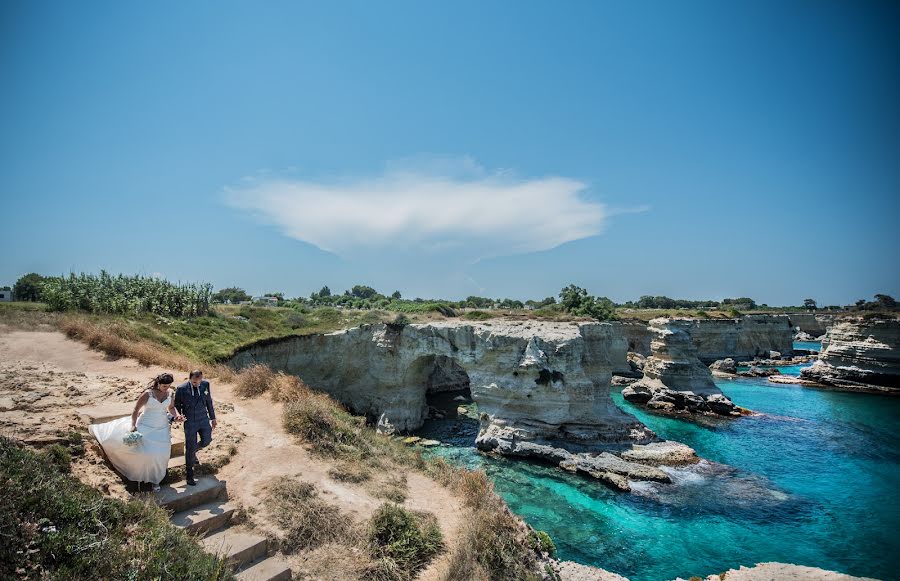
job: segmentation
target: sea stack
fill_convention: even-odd
[[[730,399],[723,395],[713,381],[711,372],[697,356],[697,350],[691,334],[695,326],[691,319],[677,319],[659,318],[651,321],[650,328],[654,335],[651,345],[652,354],[645,362],[643,379],[625,388],[622,393],[625,399],[633,403],[644,404],[650,409],[661,413],[682,414],[716,414],[726,416],[739,416],[740,412]]]

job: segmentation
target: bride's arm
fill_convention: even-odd
[[[146,403],[149,397],[149,392],[145,391],[139,398],[136,403],[134,410],[132,414],[131,431],[136,431],[136,423],[141,409]]]
[[[169,405],[166,411],[173,416],[172,417],[178,420],[182,417],[178,411],[175,406],[174,398],[171,398]]]

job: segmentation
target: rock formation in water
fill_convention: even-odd
[[[801,371],[801,380],[852,390],[900,393],[900,319],[862,319],[837,323],[830,327],[823,342],[822,349],[818,359],[812,366]]]
[[[665,413],[712,413],[728,416],[740,416],[736,407],[713,382],[711,371],[697,358],[697,349],[691,335],[697,328],[694,320],[658,318],[651,321],[650,328],[655,335],[651,344],[652,354],[644,363],[644,378],[622,390],[623,397],[633,403],[646,405],[649,409]]]
[[[737,374],[737,365],[734,359],[730,358],[716,361],[709,366],[710,371],[714,374],[719,374],[725,376],[729,376]]]
[[[676,464],[696,455],[690,448],[677,443],[659,443],[654,433],[621,409],[610,398],[612,369],[626,365],[626,341],[617,323],[555,323],[530,321],[465,323],[448,321],[418,325],[370,325],[328,334],[288,338],[247,346],[236,353],[229,363],[236,368],[258,363],[301,377],[310,386],[325,391],[357,413],[365,414],[387,430],[409,431],[421,427],[426,415],[428,393],[468,388],[480,411],[476,445],[484,451],[543,460],[593,476],[620,490],[628,490],[628,480],[668,480],[668,476],[650,462]]]

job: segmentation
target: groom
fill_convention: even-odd
[[[175,407],[185,419],[184,425],[185,435],[185,457],[187,485],[196,485],[194,478],[194,465],[199,463],[196,457],[196,451],[209,445],[212,437],[212,429],[216,427],[215,412],[211,395],[209,382],[204,380],[202,371],[196,369],[190,373],[190,380],[180,385],[176,390],[174,403]],[[200,439],[199,446],[197,440],[198,434]]]

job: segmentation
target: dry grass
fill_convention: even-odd
[[[202,368],[206,376],[229,382],[235,379],[235,373],[226,365],[201,363],[191,358],[174,352],[137,337],[123,324],[115,321],[106,323],[96,322],[82,315],[67,315],[58,320],[57,328],[71,338],[87,344],[90,348],[104,353],[113,358],[129,357],[134,359],[143,365],[158,365],[186,373],[193,369]]]
[[[349,546],[337,543],[327,543],[309,551],[303,555],[303,562],[297,578],[312,581],[358,581],[366,578],[366,572],[374,565],[365,548]]]
[[[339,508],[321,499],[314,485],[286,477],[282,477],[270,484],[266,499],[266,506],[275,523],[284,531],[280,541],[283,550],[287,553],[313,548],[329,543],[357,544],[360,533],[356,529],[351,518],[341,512]]]
[[[282,372],[276,372],[266,365],[255,364],[241,370],[232,372],[237,394],[243,397],[256,397],[268,393],[273,400],[284,402],[293,401],[310,396],[314,392],[296,376],[286,374]]]
[[[329,471],[329,476],[335,480],[348,483],[362,483],[370,480],[372,476],[372,470],[370,466],[356,462],[338,461]]]
[[[267,366],[259,364],[255,364],[242,370],[236,374],[235,381],[235,390],[236,394],[242,397],[256,397],[269,391],[272,387],[277,377],[275,373]]]
[[[405,501],[408,491],[408,482],[405,474],[399,473],[387,475],[384,479],[379,482],[373,482],[369,489],[373,496],[400,504]]]
[[[48,331],[56,329],[62,317],[61,313],[48,312],[42,303],[32,303],[18,302],[4,303],[0,302],[0,330]]]

